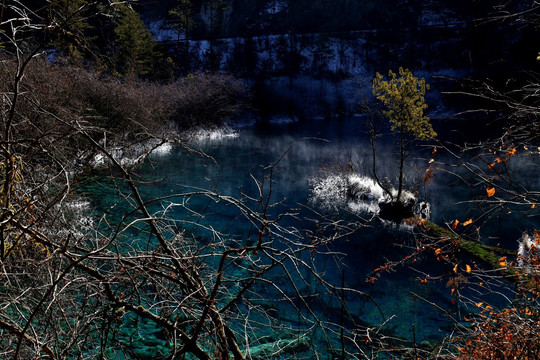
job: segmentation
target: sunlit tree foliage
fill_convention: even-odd
[[[392,131],[398,131],[401,133],[408,133],[417,139],[422,140],[426,140],[433,139],[437,134],[433,129],[428,117],[424,115],[424,111],[427,107],[424,98],[427,89],[429,89],[429,84],[426,84],[425,79],[419,79],[413,75],[411,71],[400,67],[397,74],[390,70],[389,73],[390,80],[385,80],[381,74],[377,73],[373,81],[373,93],[387,108],[382,112],[392,124]]]
[[[373,93],[384,105],[386,109],[382,110],[382,114],[389,120],[392,125],[392,131],[399,132],[400,138],[400,159],[398,191],[395,199],[400,202],[403,187],[404,173],[405,148],[406,134],[410,135],[419,140],[429,140],[434,138],[437,134],[433,129],[429,117],[423,114],[427,106],[424,99],[426,91],[430,87],[423,78],[419,79],[413,75],[411,71],[400,67],[397,74],[390,70],[389,73],[389,80],[385,80],[381,74],[378,72],[373,80]]]

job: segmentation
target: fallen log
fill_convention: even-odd
[[[517,266],[512,265],[510,259],[517,259],[517,250],[513,250],[484,244],[476,241],[466,239],[453,232],[446,228],[440,226],[428,220],[423,219],[419,222],[419,226],[425,234],[435,238],[444,238],[449,241],[453,241],[455,246],[464,253],[470,256],[493,270],[500,270],[501,274],[506,278],[517,284],[525,284],[526,287],[537,289],[539,285],[531,281],[528,275]]]

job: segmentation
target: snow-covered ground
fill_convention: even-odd
[[[190,132],[185,135],[190,141],[197,143],[202,143],[217,140],[221,140],[226,138],[233,139],[239,137],[239,133],[235,130],[225,126],[219,128],[213,129],[207,130],[209,129],[201,129],[195,130]]]
[[[325,176],[321,176],[310,179],[311,191],[310,203],[326,210],[336,210],[345,209],[358,214],[365,213],[373,215],[377,215],[380,211],[379,204],[391,200],[391,198],[379,184],[373,179],[367,176],[355,173],[338,173]],[[403,191],[401,197],[401,201],[406,202],[410,201],[415,202],[416,198],[414,194],[408,191]],[[397,196],[397,190],[391,188],[392,198]]]
[[[111,145],[106,147],[107,151],[113,159],[123,166],[131,166],[144,160],[146,156],[150,155],[153,156],[160,156],[168,154],[172,150],[173,144],[168,142],[160,144],[158,140],[152,140],[145,143],[128,146],[119,146]],[[111,164],[111,159],[103,153],[97,153],[91,161],[91,165],[96,168],[100,168]]]

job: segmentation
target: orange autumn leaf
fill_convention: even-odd
[[[493,187],[489,188],[486,188],[487,196],[490,197],[494,196],[495,192],[495,188]]]
[[[434,251],[436,256],[440,256],[443,252],[442,249],[438,248]]]
[[[502,159],[499,157],[498,156],[495,160],[497,164],[498,163],[502,162]]]
[[[480,302],[476,303],[477,308],[478,307],[481,307],[483,304],[483,302]]]
[[[536,206],[534,203],[532,206],[531,204],[531,209],[535,209],[536,207]]]
[[[456,273],[457,273],[458,268],[458,264],[456,264],[453,268],[453,272]]]
[[[540,233],[537,231],[535,231],[535,237],[538,238],[540,237]]]
[[[422,280],[421,279],[420,284],[424,284],[427,283],[427,278],[426,278]]]
[[[499,265],[503,267],[507,265],[506,260],[506,256],[504,256],[500,258],[499,261]]]
[[[495,163],[492,163],[488,165],[488,169],[491,171],[492,171],[495,165]]]
[[[470,265],[466,264],[466,272],[468,273],[472,272],[470,271],[472,270]]]
[[[468,220],[463,223],[463,226],[467,226],[473,223],[473,220],[471,219]]]
[[[459,223],[459,220],[456,219],[456,221],[455,219],[451,226],[451,227],[454,231],[457,227]]]
[[[517,151],[515,148],[511,150],[506,154],[510,155],[514,155]]]

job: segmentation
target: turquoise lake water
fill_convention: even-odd
[[[394,336],[412,341],[414,324],[416,342],[439,342],[452,331],[453,323],[428,303],[436,303],[453,314],[469,311],[458,304],[454,304],[445,280],[433,280],[427,285],[419,283],[428,273],[437,275],[449,270],[434,257],[419,261],[410,268],[399,267],[396,272],[385,274],[374,283],[366,282],[375,269],[389,260],[397,260],[410,253],[416,245],[414,236],[409,229],[386,225],[376,219],[366,222],[373,216],[367,211],[357,211],[345,200],[331,197],[320,201],[314,198],[313,186],[334,174],[349,172],[370,177],[371,168],[371,146],[361,117],[342,120],[312,120],[306,123],[283,122],[262,127],[250,125],[234,129],[233,133],[215,133],[191,138],[191,148],[204,152],[207,156],[191,153],[178,146],[154,155],[137,171],[141,180],[156,180],[140,187],[144,199],[167,196],[172,194],[207,189],[223,195],[241,197],[243,193],[256,197],[257,191],[254,179],[261,179],[262,168],[283,157],[276,166],[272,196],[272,202],[283,201],[271,211],[279,212],[289,207],[308,206],[316,211],[349,221],[355,221],[367,225],[353,235],[330,244],[330,249],[340,254],[341,265],[321,255],[315,260],[326,279],[337,286],[341,285],[343,270],[345,286],[370,294],[370,298],[347,295],[347,308],[353,317],[364,324],[379,325],[385,322],[385,328]],[[461,203],[484,190],[469,188],[444,171],[437,172],[432,183],[424,188],[420,180],[432,156],[432,146],[411,148],[407,165],[407,185],[420,201],[425,200],[430,203],[432,220],[439,224],[476,215],[480,211],[469,203]],[[234,207],[222,205],[207,197],[176,198],[153,205],[153,210],[167,209],[166,214],[183,224],[183,229],[196,235],[201,242],[211,242],[211,233],[204,229],[210,227],[241,241],[253,235],[254,229]],[[516,229],[515,219],[509,218],[502,221],[496,218],[483,237],[488,242],[517,247],[516,241],[522,229],[534,224],[534,220],[520,218],[523,224]],[[378,141],[378,163],[382,176],[393,177],[397,168],[396,150],[392,139]],[[339,321],[341,308],[338,298],[314,302],[313,308],[329,321]],[[279,321],[294,323],[296,315],[284,306]],[[106,195],[93,199],[93,205],[100,209],[111,208]],[[498,301],[478,293],[473,293],[474,299]],[[284,225],[299,226],[296,219],[284,219]],[[451,160],[441,155],[436,159],[442,163]],[[311,210],[299,212],[299,217],[309,214]],[[114,218],[115,211],[111,210],[109,215]],[[179,205],[183,200],[188,207]],[[425,299],[420,301],[414,293]]]

